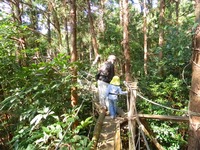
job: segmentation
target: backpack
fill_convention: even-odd
[[[100,75],[104,76],[108,76],[110,72],[110,68],[111,64],[110,62],[106,62],[101,66],[100,71]]]
[[[107,78],[110,72],[110,68],[111,64],[110,62],[106,62],[100,67],[99,71],[96,76],[96,80],[98,80],[100,76],[102,76],[106,78],[106,76]]]

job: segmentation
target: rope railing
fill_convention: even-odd
[[[135,115],[135,122],[130,120],[132,119],[130,118],[129,118],[129,122],[128,123],[130,128],[129,131],[131,134],[132,138],[130,138],[128,139],[132,141],[131,143],[129,140],[129,149],[136,149],[137,146],[140,147],[139,140],[140,139],[138,139],[135,144],[135,130],[136,124],[134,123],[137,123],[139,127],[138,126],[139,132],[141,135],[145,144],[147,150],[150,150],[150,148],[148,144],[147,139],[144,132],[144,127],[140,121],[138,116],[137,114],[137,110],[135,105],[136,97],[137,82],[132,83],[128,83],[124,81],[124,85],[127,87],[130,92],[130,101],[127,100],[127,104],[128,108],[127,106],[128,109],[127,109],[129,113],[128,112],[128,117],[134,117],[132,115],[136,114]],[[127,94],[127,98],[128,100],[128,96]],[[141,136],[137,137],[140,138],[140,137]],[[133,144],[135,145],[132,145]]]
[[[137,96],[138,96],[142,99],[149,102],[150,103],[151,103],[160,107],[168,109],[174,111],[178,111],[184,113],[184,114],[189,116],[190,115],[200,116],[200,113],[191,111],[189,110],[182,110],[169,107],[155,102],[146,98],[139,93],[137,91]],[[124,84],[130,91],[132,87],[131,86],[129,82],[124,82]],[[128,103],[127,105],[129,105]]]
[[[149,99],[144,97],[142,94],[143,93],[136,92],[136,95],[141,98],[141,99],[146,101],[154,105],[167,109],[172,111],[176,111],[181,112],[188,116],[189,115],[195,115],[200,116],[200,113],[194,112],[187,110],[182,110],[169,107],[159,103],[153,101]],[[138,126],[141,137],[142,136],[145,143],[147,149],[149,149],[148,142],[147,144],[146,138],[142,129],[143,129],[143,126],[137,117],[136,119],[136,121],[139,127]],[[128,91],[132,92],[132,90],[137,90],[137,83],[135,86],[135,83],[131,82],[124,82],[124,85],[127,87]],[[87,77],[86,77],[82,75],[81,78],[86,81],[86,85],[90,85],[88,86],[91,87],[92,83],[89,79],[88,81],[88,77],[92,75],[90,74],[84,73],[87,74]],[[131,109],[130,108],[130,98],[128,94],[127,96],[127,110]],[[136,141],[136,145],[140,145],[139,141]],[[135,107],[135,112],[137,113],[136,109]],[[137,114],[135,115],[137,116]]]
[[[200,116],[200,113],[191,111],[189,110],[181,110],[169,107],[155,102],[146,98],[139,93],[137,93],[137,97],[138,96],[144,100],[149,102],[153,104],[161,107],[164,108],[174,111],[177,111],[185,113],[185,115],[189,115],[187,116],[191,115]]]
[[[155,102],[146,98],[139,93],[137,93],[137,97],[138,96],[144,100],[149,102],[153,104],[161,107],[164,108],[175,111],[183,112],[184,113],[188,113],[188,110],[181,110],[169,107]]]
[[[134,115],[135,121],[138,125],[139,133],[140,136],[138,137],[139,139],[141,135],[142,137],[147,150],[150,150],[150,148],[146,139],[146,135],[152,140],[155,145],[159,150],[163,150],[164,149],[153,136],[151,136],[149,132],[140,121],[139,118],[139,114],[137,113],[136,106],[136,96],[140,97],[141,99],[146,101],[152,104],[156,105],[160,107],[174,111],[178,111],[184,113],[184,114],[188,114],[189,112],[188,110],[182,110],[169,107],[155,102],[144,97],[141,93],[137,92],[137,82],[124,82],[124,84],[127,88],[127,90],[131,92],[130,99],[130,100],[127,100],[127,106],[130,105],[131,101],[134,101],[135,104],[130,106],[132,107],[134,107]],[[134,140],[133,142],[134,142],[136,147],[140,147],[140,140],[138,139],[135,144]],[[129,107],[128,112],[132,111],[131,110]],[[131,134],[132,137],[135,137],[135,135]],[[135,124],[129,124],[133,126]],[[127,119],[130,121],[131,118]],[[130,142],[129,144],[129,149],[130,147]],[[129,131],[132,133],[132,130]],[[134,95],[131,93],[135,93]],[[190,112],[192,113],[194,113],[195,112]],[[128,99],[128,97],[126,98]],[[131,117],[130,115],[129,117]]]

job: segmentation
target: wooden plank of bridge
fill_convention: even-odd
[[[99,139],[98,145],[97,146],[97,150],[120,150],[121,148],[121,144],[119,135],[120,135],[119,131],[120,129],[119,125],[121,121],[122,123],[124,119],[120,117],[118,117],[115,119],[114,120],[109,117],[111,116],[106,116],[104,120],[101,132]]]

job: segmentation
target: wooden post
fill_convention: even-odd
[[[128,113],[128,124],[130,136],[129,137],[129,150],[136,150],[135,144],[136,128],[136,120],[134,119],[135,120],[131,119],[137,114],[135,114],[136,100],[137,92],[136,94],[137,86],[137,82],[133,82],[130,88],[130,101]]]
[[[159,150],[163,150],[165,149],[161,146],[163,145],[159,145],[161,144],[157,141],[157,139],[153,137],[153,136],[145,127],[140,121],[138,117],[138,122],[137,120],[138,124],[140,124],[142,130],[152,141],[157,148]],[[148,149],[150,149],[149,146]],[[146,146],[148,146],[147,144]],[[143,122],[144,122],[144,121],[143,120]]]
[[[117,123],[116,126],[115,138],[114,145],[114,150],[122,150],[122,145],[120,135],[120,123]]]
[[[105,109],[102,109],[100,115],[99,113],[99,117],[95,126],[92,140],[93,141],[91,146],[90,150],[96,150],[97,148],[97,146],[98,142],[102,127],[103,123],[103,121],[105,117],[106,112]]]

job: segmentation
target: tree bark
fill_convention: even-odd
[[[131,81],[130,65],[130,54],[129,39],[129,33],[128,29],[129,23],[129,13],[128,4],[128,0],[123,0],[123,43],[122,41],[123,45],[124,54],[125,62],[125,80],[127,81]]]
[[[119,0],[120,12],[119,16],[120,14],[119,18],[120,16],[120,24],[123,28],[123,0]]]
[[[25,37],[21,36],[23,37],[18,37],[18,35],[16,35],[15,39],[18,39],[16,40],[17,42],[17,47],[18,45],[16,52],[16,61],[20,64],[18,65],[25,66],[27,65],[26,60],[27,56],[25,51],[21,51],[24,50],[26,47],[26,41]],[[12,10],[12,14],[14,22],[18,22],[16,23],[20,26],[24,23],[22,22],[23,8],[23,4],[18,0],[14,1],[9,1],[10,6]],[[21,35],[22,35],[22,33],[18,34]],[[20,28],[19,31],[20,32],[21,32]]]
[[[94,27],[93,20],[91,13],[90,0],[87,0],[88,8],[88,14],[90,25],[90,31],[92,39],[92,45],[94,50],[95,58],[99,55],[98,52],[98,46],[96,38],[96,35]]]
[[[104,6],[105,4],[104,3],[108,0],[101,0],[101,4],[100,11],[101,12],[100,15],[99,26],[98,31],[102,33],[106,32],[105,31],[105,26],[104,19],[104,15],[105,7]]]
[[[122,28],[123,30],[123,17],[124,19],[123,15],[124,11],[123,13],[123,0],[119,0],[120,13],[119,14],[120,21],[120,25]],[[121,67],[122,73],[124,76],[125,72],[125,63],[123,59],[118,60],[121,61],[118,63],[122,64]],[[122,43],[120,48],[123,53],[123,41],[122,39]]]
[[[77,34],[76,31],[76,0],[72,0],[70,4],[70,10],[71,8],[70,12],[71,20],[70,20],[71,32],[72,36],[71,34],[71,61],[72,63],[77,61],[77,56],[76,39]],[[77,87],[75,86],[77,82],[77,69],[74,65],[74,67],[72,67],[72,81],[73,87],[71,89],[71,104],[74,108],[75,104],[76,106],[78,101],[77,91]]]
[[[147,57],[148,59],[147,54],[147,24],[146,11],[147,9],[146,4],[146,0],[144,0],[143,5],[144,3],[143,15],[144,21],[143,25],[144,39],[144,72],[146,76],[147,74]]]
[[[159,46],[162,47],[164,43],[164,36],[163,25],[164,19],[165,5],[165,0],[161,0],[160,3],[160,8],[159,23]],[[163,55],[162,57],[163,54],[161,49],[159,53],[159,58],[162,59]]]
[[[196,30],[193,41],[193,49],[192,68],[192,78],[190,94],[189,113],[190,111],[189,118],[190,126],[189,130],[188,149],[189,150],[199,150],[200,148],[200,115],[195,113],[200,113],[200,70],[200,56],[199,58],[200,52],[199,54],[200,48],[200,0],[196,0],[195,11],[196,18],[195,21],[197,24]]]
[[[161,0],[160,2],[160,6],[159,10],[160,8],[159,23],[159,42],[158,40],[159,44],[158,42],[160,48],[159,55],[159,61],[162,61],[163,55],[162,46],[163,48],[164,40],[164,32],[163,28],[164,24],[164,20],[165,4],[165,0]],[[163,70],[162,66],[160,66],[158,67],[160,76],[163,76]]]
[[[67,1],[62,1],[62,3],[64,7],[64,11],[66,15],[64,15],[64,23],[65,37],[66,52],[67,55],[70,55],[70,46],[69,37],[69,33],[68,26],[69,28],[68,21],[69,23],[69,18],[67,14],[68,14],[68,13],[67,9],[68,11]]]
[[[57,32],[58,44],[59,48],[57,49],[57,53],[60,53],[61,50],[60,49],[62,45],[62,40],[61,31],[60,22],[58,17],[57,12],[54,7],[54,4],[53,3],[49,1],[49,7],[51,14],[52,12],[52,17],[53,19],[52,23],[54,27]]]
[[[38,22],[38,11],[35,9],[33,3],[32,5],[32,0],[29,0],[30,12],[29,16],[30,18],[31,25],[29,26],[35,31],[39,30],[38,29],[38,25],[39,27]],[[35,54],[36,59],[40,57],[40,55],[39,51],[36,51]],[[35,32],[35,35],[38,39],[40,36],[41,35],[37,32]],[[34,45],[34,47],[39,47],[39,46],[38,42],[35,42]]]

